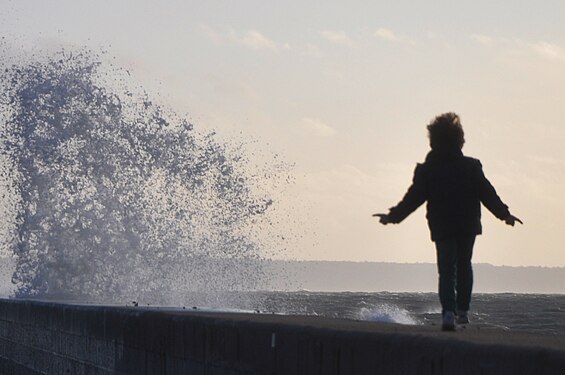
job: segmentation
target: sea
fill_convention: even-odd
[[[262,313],[294,314],[379,322],[408,325],[439,325],[441,321],[441,309],[438,299],[437,293],[399,293],[379,292],[373,293],[341,292],[337,293],[327,292],[297,291],[295,292],[255,292],[256,301],[261,301]],[[516,331],[547,335],[565,335],[565,295],[502,293],[500,294],[474,294],[469,315],[472,326],[495,328],[510,331]]]

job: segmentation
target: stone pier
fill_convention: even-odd
[[[409,374],[429,375],[446,374],[469,375],[484,374],[565,374],[565,338],[510,332],[501,330],[471,328],[452,333],[440,332],[438,326],[407,326],[303,316],[289,316],[262,314],[213,313],[178,309],[87,305],[8,299],[1,299],[0,304],[0,374],[8,375],[27,374],[189,374],[223,375],[250,374],[288,375]]]

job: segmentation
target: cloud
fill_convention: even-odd
[[[270,39],[257,30],[250,30],[246,31],[243,35],[239,35],[235,30],[229,30],[227,38],[234,43],[240,44],[248,48],[256,50],[268,50],[275,51],[279,49],[280,47],[276,42]],[[291,47],[287,44],[284,44],[281,48],[288,49]]]
[[[335,44],[348,46],[352,46],[353,44],[353,40],[344,32],[339,31],[341,32],[326,30],[322,30],[324,31],[319,31],[319,35],[321,36],[328,41]]]
[[[531,49],[540,56],[547,59],[552,60],[561,61],[565,61],[565,49],[557,44],[551,43],[544,41],[540,41],[535,43],[530,43],[528,44]]]
[[[391,41],[395,41],[399,39],[398,38],[394,32],[392,30],[384,28],[379,28],[379,29],[375,31],[374,35],[379,38]]]
[[[248,47],[252,49],[256,49],[257,50],[262,49],[277,50],[277,44],[272,40],[268,38],[262,34],[258,31],[254,30],[248,30],[245,34],[240,40],[241,43]]]
[[[494,39],[491,37],[486,35],[480,34],[472,34],[471,37],[474,40],[480,44],[481,44],[484,46],[492,46],[494,43]]]
[[[312,135],[319,137],[331,137],[337,134],[337,131],[328,125],[318,119],[314,119],[306,117],[301,120],[301,128],[302,132],[307,134]]]
[[[470,38],[482,45],[486,47],[497,47],[499,50],[508,52],[509,51],[517,52],[523,54],[533,54],[544,59],[552,61],[565,61],[565,47],[558,45],[558,44],[545,41],[530,42],[517,38],[494,37],[483,34],[471,34]]]
[[[223,33],[207,25],[199,25],[199,30],[209,38],[213,43],[218,45],[226,41],[245,46],[245,47],[256,50],[270,50],[274,51],[280,49],[290,49],[290,45],[287,43],[280,45],[257,30],[249,30],[242,34],[232,29],[227,32]]]
[[[379,28],[374,32],[374,36],[377,38],[390,42],[405,43],[412,43],[412,40],[406,36],[400,35],[396,33],[392,30],[387,28]]]

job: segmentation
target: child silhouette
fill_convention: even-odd
[[[439,282],[439,297],[442,308],[442,330],[451,331],[456,330],[456,324],[469,324],[468,313],[470,304],[473,280],[473,274],[471,261],[475,237],[482,232],[481,219],[481,203],[498,218],[513,226],[517,222],[523,224],[521,220],[512,215],[484,174],[479,160],[463,155],[464,135],[459,116],[451,112],[437,116],[427,127],[431,150],[422,164],[418,164],[414,172],[413,182],[402,200],[386,214],[374,214],[382,224],[399,223],[426,201],[427,203],[427,219],[432,239],[436,247]]]

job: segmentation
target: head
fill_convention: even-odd
[[[449,113],[445,113],[438,116],[427,126],[431,149],[437,151],[441,151],[457,149],[462,149],[465,142],[463,129],[458,115],[450,111]]]

